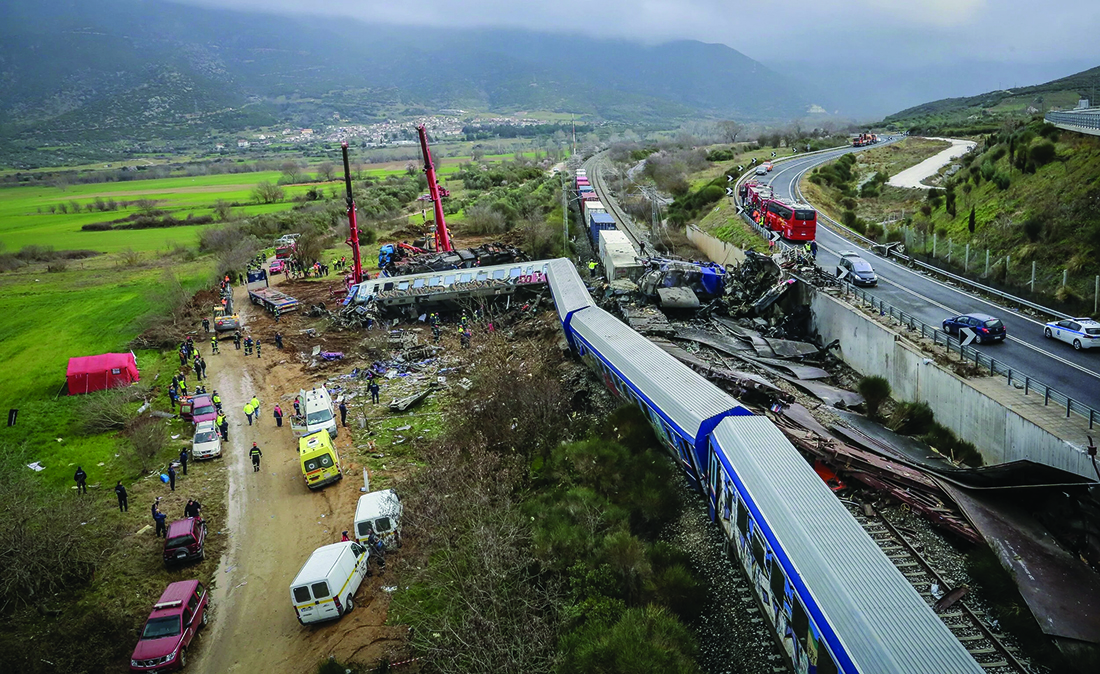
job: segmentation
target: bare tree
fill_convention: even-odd
[[[133,458],[143,473],[148,472],[155,463],[157,458],[168,445],[168,435],[164,423],[159,419],[146,416],[133,418],[127,425],[126,432]]]
[[[283,200],[284,196],[283,189],[279,186],[268,181],[263,181],[256,186],[252,193],[254,199],[259,203],[269,204],[278,202]]]
[[[742,133],[744,129],[743,125],[738,122],[731,120],[719,121],[718,125],[723,138],[727,142],[732,145],[736,143],[738,136]]]
[[[300,182],[300,176],[301,170],[299,164],[294,161],[284,161],[280,168],[283,174],[283,175],[279,182],[290,184]]]
[[[328,182],[333,180],[335,176],[335,166],[332,162],[326,161],[317,166],[317,174],[324,181]]]
[[[328,237],[316,231],[307,231],[302,234],[295,243],[295,259],[304,267],[310,266],[321,259],[324,252],[328,245]]]
[[[214,212],[217,219],[222,222],[226,222],[232,219],[232,212],[231,205],[226,201],[222,199],[217,199],[214,205]]]

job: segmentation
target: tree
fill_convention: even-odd
[[[732,120],[719,121],[718,125],[723,139],[732,145],[736,143],[738,136],[742,133],[744,128],[742,124]]]
[[[279,182],[288,184],[292,184],[297,182],[301,182],[299,178],[300,174],[300,168],[297,162],[291,161],[286,161],[281,166],[281,170],[283,175]]]
[[[317,166],[317,173],[322,180],[327,182],[333,180],[335,176],[335,165],[331,162],[326,161]]]
[[[891,388],[889,383],[884,377],[878,376],[869,376],[861,379],[858,385],[858,391],[864,398],[869,416],[873,417],[877,417],[879,409],[882,403],[889,399],[891,392]]]
[[[276,203],[283,200],[284,196],[283,189],[279,186],[268,181],[264,181],[256,186],[252,193],[253,198],[259,203],[268,204]]]
[[[217,199],[214,205],[214,212],[217,219],[222,222],[225,222],[231,219],[232,215],[230,203],[222,199]]]
[[[973,205],[968,218],[968,228],[970,233],[973,234],[975,233],[976,225],[976,216],[975,209]]]
[[[1048,163],[1054,159],[1056,155],[1056,149],[1053,143],[1045,140],[1034,145],[1030,148],[1029,155],[1030,160],[1037,166],[1042,166]]]

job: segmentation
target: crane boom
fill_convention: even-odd
[[[345,141],[342,145],[342,152],[345,175],[346,197],[347,212],[349,221],[349,237],[346,242],[352,248],[353,258],[352,280],[355,285],[363,282],[363,275],[359,243],[359,235],[356,217],[356,208],[354,204],[348,152],[348,145]]]
[[[427,134],[425,125],[418,125],[417,129],[424,159],[424,170],[427,176],[428,185],[431,199],[433,203],[436,227],[435,236],[436,251],[452,251],[453,248],[444,217],[439,186],[428,146]]]

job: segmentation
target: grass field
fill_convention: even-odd
[[[19,408],[19,422],[15,428],[0,428],[0,444],[9,448],[22,446],[30,458],[55,467],[79,460],[95,465],[102,462],[110,466],[115,460],[117,441],[111,436],[85,436],[75,430],[83,397],[56,395],[65,382],[66,363],[70,357],[129,351],[128,342],[144,328],[141,318],[165,305],[159,289],[169,266],[188,290],[196,290],[205,285],[210,273],[208,260],[178,263],[161,259],[133,268],[119,268],[113,258],[107,256],[85,260],[83,270],[76,265],[61,273],[47,273],[41,263],[0,275],[0,314],[6,317],[0,325],[0,372],[4,372],[0,393],[0,409]],[[169,365],[158,352],[137,352],[138,364],[143,380],[150,380]],[[72,476],[48,470],[39,474],[44,481],[63,483]],[[116,465],[110,476],[124,469]]]

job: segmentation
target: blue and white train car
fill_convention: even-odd
[[[979,674],[983,671],[892,563],[855,521],[782,433],[768,419],[750,414],[739,402],[595,305],[570,260],[554,260],[547,272],[562,326],[572,346],[613,392],[644,410],[660,439],[677,457],[682,468],[708,498],[711,514],[723,527],[731,547],[750,578],[759,601],[796,674]]]
[[[705,491],[717,520],[721,524],[797,674],[866,673],[945,674],[979,674],[983,670],[850,514],[776,426],[764,416],[725,418],[712,433]]]

